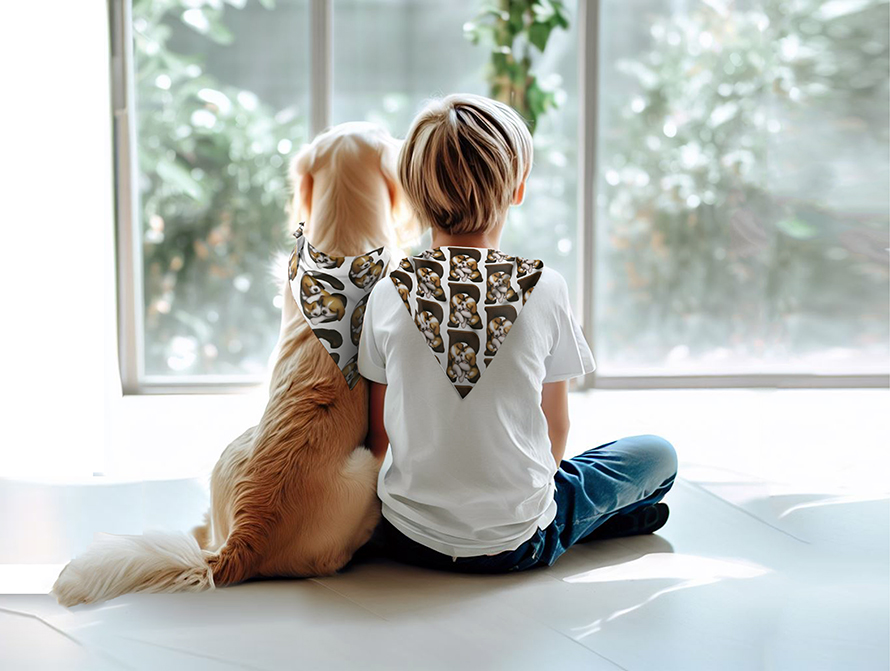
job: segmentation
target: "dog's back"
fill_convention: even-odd
[[[368,538],[379,517],[379,502],[376,497],[376,476],[379,464],[361,444],[367,431],[367,389],[363,379],[351,390],[341,372],[298,311],[289,288],[285,288],[284,328],[279,350],[279,358],[273,370],[269,402],[259,425],[245,433],[228,447],[215,467],[211,481],[213,533],[216,549],[244,534],[255,550],[260,543],[266,548],[257,565],[241,569],[220,567],[219,572],[227,577],[244,572],[270,576],[322,575],[338,570]]]

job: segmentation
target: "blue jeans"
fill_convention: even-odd
[[[397,561],[442,570],[476,573],[501,573],[551,565],[570,547],[612,517],[660,501],[670,489],[677,473],[677,456],[671,444],[658,436],[642,435],[622,439],[591,449],[573,458],[562,461],[555,476],[557,511],[555,518],[545,529],[538,529],[535,534],[516,549],[495,555],[454,558],[431,549],[404,536],[383,517],[371,542],[386,556]]]

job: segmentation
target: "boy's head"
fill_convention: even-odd
[[[455,94],[430,102],[414,120],[399,156],[399,176],[407,197],[423,224],[453,234],[483,233],[500,226],[511,203],[521,199],[521,189],[532,164],[532,138],[522,118],[509,106],[491,99],[471,94]]]

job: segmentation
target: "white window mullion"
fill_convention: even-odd
[[[598,36],[599,0],[581,0],[578,4],[577,24],[578,28],[578,50],[579,113],[578,214],[579,259],[578,268],[578,302],[582,328],[596,358],[595,310],[596,184],[596,158],[598,123],[597,115],[598,97]],[[596,386],[596,372],[586,377],[585,386]]]
[[[310,50],[310,64],[311,68],[310,85],[310,137],[313,137],[331,125],[333,86],[333,0],[310,0],[311,43]]]
[[[142,375],[143,313],[142,261],[139,208],[136,187],[137,180],[136,141],[133,80],[133,55],[131,2],[127,0],[113,0],[109,3],[111,42],[111,67],[114,149],[115,205],[117,244],[118,349],[123,394],[139,393]]]

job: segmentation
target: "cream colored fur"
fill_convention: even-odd
[[[357,549],[369,539],[380,515],[375,483],[380,464],[362,444],[367,431],[367,386],[363,379],[350,391],[340,371],[299,312],[288,282],[284,284],[281,332],[274,356],[268,403],[259,425],[249,428],[226,448],[212,472],[210,517],[189,535],[155,533],[138,536],[102,535],[89,549],[66,566],[52,589],[60,603],[67,606],[110,599],[128,592],[200,591],[259,577],[301,577],[329,575],[345,565]],[[291,224],[306,220],[305,233],[311,243],[329,254],[354,256],[385,244],[391,246],[410,230],[394,168],[400,143],[372,124],[344,124],[327,131],[300,152],[291,165],[295,190]]]

